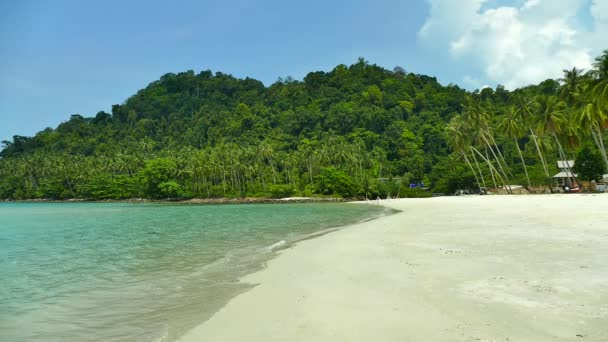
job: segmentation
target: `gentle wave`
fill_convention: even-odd
[[[268,247],[268,250],[273,251],[277,249],[286,245],[287,243],[287,241],[285,240],[281,240],[277,242]]]

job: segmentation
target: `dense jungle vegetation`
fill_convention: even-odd
[[[456,190],[519,184],[529,187],[552,184],[551,176],[557,172],[556,160],[573,159],[579,150],[602,160],[601,169],[608,167],[604,141],[608,118],[608,49],[588,72],[576,68],[565,70],[562,78],[510,91],[501,86],[468,92],[455,85],[442,86],[435,78],[406,72],[400,66],[391,71],[359,59],[353,66],[339,65],[329,72],[311,72],[302,80],[280,79],[269,87],[251,78],[239,79],[225,73],[208,71],[166,74],[119,105],[112,106],[111,114],[101,111],[91,118],[75,114],[55,128],[48,128],[31,137],[15,136],[12,141],[4,141],[0,157],[0,199],[80,198],[89,199],[158,198],[277,197],[323,195],[354,197],[416,196],[432,192],[452,193]],[[424,183],[428,192],[408,189],[411,183]]]

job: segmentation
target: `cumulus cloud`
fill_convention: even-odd
[[[430,16],[419,31],[419,39],[447,52],[454,62],[471,66],[479,75],[466,75],[462,81],[470,87],[482,83],[479,79],[492,83],[501,84],[510,89],[561,76],[562,69],[574,67],[590,69],[594,57],[600,54],[603,48],[607,48],[608,26],[608,0],[593,0],[590,5],[586,0],[525,0],[518,5],[483,8],[488,4],[486,0],[427,0],[430,4]],[[591,14],[592,25],[582,25],[579,15],[582,10]]]

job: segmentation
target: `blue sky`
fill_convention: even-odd
[[[373,63],[389,68],[399,65],[412,72],[437,76],[442,83],[455,83],[469,89],[504,84],[511,88],[559,75],[561,69],[575,65],[585,67],[605,47],[598,44],[607,33],[608,0],[503,0],[337,1],[246,1],[242,0],[202,1],[35,1],[0,1],[0,141],[15,135],[30,135],[49,126],[53,127],[76,113],[91,117],[99,110],[109,111],[112,104],[123,102],[126,98],[167,72],[210,69],[242,77],[249,76],[270,84],[279,77],[292,76],[300,80],[309,71],[329,70],[339,63],[352,64],[360,55]],[[524,66],[522,73],[513,71]],[[548,56],[553,63],[545,64]]]

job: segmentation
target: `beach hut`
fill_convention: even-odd
[[[575,163],[575,161],[574,160],[562,161],[564,160],[561,160],[557,161],[557,166],[560,170],[561,171],[569,171],[574,167]]]
[[[572,187],[572,184],[576,184],[577,174],[573,173],[571,169],[573,168],[575,163],[574,160],[569,160],[567,161],[561,160],[557,161],[557,165],[560,170],[557,174],[551,178],[555,179],[558,185],[564,187],[569,186],[567,187]]]

